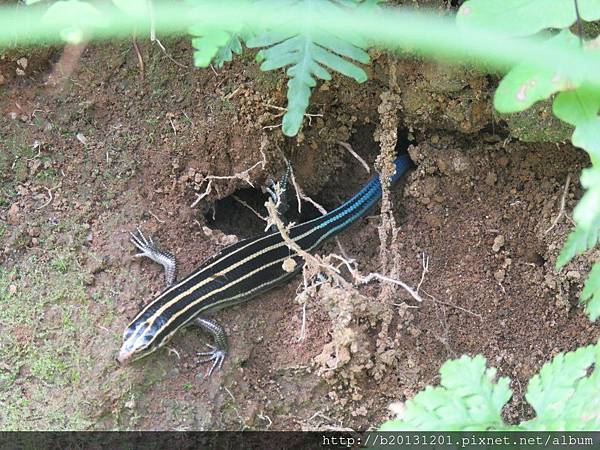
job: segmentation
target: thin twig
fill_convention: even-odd
[[[259,213],[251,206],[246,202],[235,195],[231,196],[238,202],[244,206],[249,209],[259,218],[264,221],[268,221],[268,217],[263,216]]]
[[[298,211],[299,215],[301,212],[301,200],[304,200],[312,204],[318,210],[323,214],[327,214],[327,210],[321,205],[308,196],[304,194],[302,189],[297,182],[295,177],[295,173],[293,167],[289,161],[280,149],[279,150],[287,165],[290,169],[290,177],[292,184],[293,184],[297,199]]]
[[[52,191],[58,189],[62,184],[62,180],[58,185],[53,188],[51,188],[43,187],[47,190],[49,198],[45,203],[40,206],[36,208],[37,210],[41,209],[50,204],[53,200],[53,198]]]
[[[300,214],[301,210],[300,206],[301,204],[300,199],[304,200],[310,203],[318,210],[323,214],[327,214],[327,210],[321,205],[315,201],[310,197],[306,195],[300,187],[296,180],[295,175],[293,170],[291,170],[290,175],[291,180],[296,192],[298,199],[298,211]]]
[[[140,80],[144,82],[144,63],[142,55],[138,45],[136,37],[134,35],[133,40],[133,46],[138,60],[138,64],[140,68]]]
[[[561,197],[560,208],[559,213],[554,220],[551,226],[546,230],[544,234],[548,234],[558,223],[562,216],[566,214],[565,211],[565,207],[566,197],[568,193],[569,189],[570,181],[572,175],[568,174],[562,196]]]
[[[467,309],[451,303],[438,300],[437,298],[423,290],[423,293],[429,297],[436,303],[437,303],[451,307],[463,311],[480,319],[481,320],[483,320],[483,317],[479,314],[471,311]]]
[[[378,273],[370,273],[369,275],[365,276],[361,279],[362,284],[366,284],[375,279],[376,279],[401,286],[404,290],[412,296],[417,302],[422,302],[423,300],[417,292],[416,292],[405,283],[399,280],[393,279]]]
[[[301,326],[300,335],[298,339],[299,342],[304,340],[305,339],[306,321],[306,307],[307,305],[305,301],[302,306],[302,322]]]
[[[250,171],[251,171],[260,165],[264,170],[266,163],[266,156],[263,150],[262,145],[260,151],[261,151],[262,159],[249,168],[243,171],[230,176],[221,176],[209,175],[205,177],[202,181],[203,182],[208,180],[206,190],[201,194],[196,194],[196,198],[194,202],[190,205],[191,208],[195,207],[198,203],[212,192],[212,184],[214,180],[223,180],[240,179],[246,182],[252,187],[255,187],[250,180],[249,175]]]
[[[149,211],[147,212],[154,217],[159,223],[164,224],[165,222],[166,221],[162,220],[156,215],[153,212]]]
[[[428,272],[429,264],[429,256],[425,253],[427,252],[423,251],[422,256],[422,266],[423,270],[421,276],[421,278],[416,289],[417,294],[425,278],[426,273]]]
[[[337,141],[338,144],[344,148],[361,163],[369,175],[371,172],[369,165],[355,152],[350,144],[342,141]]]

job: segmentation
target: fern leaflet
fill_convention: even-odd
[[[288,0],[279,2],[278,6],[284,8],[299,4],[304,7],[306,28],[300,33],[275,30],[263,33],[247,41],[247,46],[253,48],[263,48],[256,57],[262,62],[261,69],[265,71],[288,67],[286,74],[289,76],[287,96],[288,100],[287,111],[283,119],[282,131],[290,137],[298,133],[306,110],[308,106],[312,88],[316,86],[316,79],[331,80],[331,75],[327,68],[352,78],[360,83],[366,81],[367,76],[364,70],[353,63],[352,60],[365,64],[369,62],[369,55],[363,50],[367,45],[357,36],[352,43],[322,29],[315,29],[311,24],[310,18],[326,10],[348,7],[371,6],[376,3],[371,1],[363,3],[359,0],[339,2],[331,0]]]
[[[581,295],[580,302],[585,305],[585,309],[593,322],[600,316],[600,263],[596,262],[593,266],[585,285]]]

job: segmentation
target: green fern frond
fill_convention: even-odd
[[[595,321],[600,315],[600,263],[596,262],[593,266],[586,282],[580,298],[580,302],[585,305],[586,312],[592,321]]]
[[[562,249],[556,261],[556,265],[559,269],[569,262],[576,255],[578,255],[594,247],[598,241],[600,236],[600,168],[594,167],[583,169],[581,179],[581,185],[588,190],[581,199],[575,209],[573,215],[577,225],[574,231],[572,231]]]
[[[530,380],[525,397],[535,410],[537,417],[517,425],[507,425],[501,417],[502,409],[511,396],[508,377],[496,380],[496,370],[486,367],[485,357],[478,355],[473,358],[463,356],[459,359],[446,361],[440,370],[441,379],[439,387],[429,386],[406,403],[399,417],[383,424],[379,431],[510,431],[537,430],[554,431],[558,430],[573,431],[597,430],[600,426],[600,342],[566,353],[560,353],[550,362],[545,364],[539,373]]]
[[[381,427],[382,431],[426,430],[430,431],[443,430],[448,431],[502,429],[506,427],[501,416],[502,409],[512,394],[507,377],[496,380],[496,369],[486,367],[486,360],[482,355],[472,358],[464,356],[459,359],[447,361],[440,370],[441,382],[439,387],[428,387],[406,403],[406,407],[403,417],[387,422]]]
[[[339,38],[325,30],[311,28],[310,17],[326,10],[353,7],[371,7],[377,3],[370,1],[366,2],[352,1],[337,2],[332,0],[287,0],[277,4],[284,8],[299,4],[304,5],[306,29],[303,33],[291,33],[283,31],[266,32],[247,41],[247,46],[251,48],[263,48],[256,57],[261,63],[261,70],[265,71],[288,67],[286,74],[290,77],[287,96],[288,100],[287,111],[283,119],[282,131],[290,137],[298,133],[306,110],[308,106],[312,88],[316,86],[316,79],[331,80],[329,69],[350,77],[360,83],[366,81],[367,73],[351,61],[357,61],[364,64],[369,63],[369,56],[364,50],[366,43],[357,36],[352,42]]]
[[[533,377],[528,385],[526,398],[536,412],[536,418],[521,424],[520,428],[528,430],[543,430],[547,431],[566,430],[596,430],[600,425],[600,417],[598,413],[600,406],[600,342],[565,354],[559,353],[551,362],[544,365],[539,374]]]
[[[587,229],[581,227],[577,227],[572,231],[564,245],[557,259],[556,264],[557,268],[561,268],[565,265],[575,256],[583,253],[587,250],[593,248],[598,241],[600,228],[600,219],[597,224]]]
[[[188,28],[188,33],[196,37],[192,39],[192,45],[195,49],[194,56],[194,63],[196,67],[206,67],[213,62],[219,68],[223,66],[224,62],[229,62],[233,59],[233,54],[241,54],[242,50],[242,42],[249,38],[249,34],[242,27],[225,29],[217,28],[206,22],[199,22]],[[211,3],[204,0],[188,0],[189,3],[195,7],[201,7],[205,2],[209,7]]]

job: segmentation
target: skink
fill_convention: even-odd
[[[125,330],[123,336],[123,341],[117,360],[121,365],[148,355],[164,345],[180,329],[193,323],[210,333],[215,339],[210,351],[197,354],[203,357],[203,362],[214,361],[208,375],[217,367],[221,366],[228,350],[227,337],[223,328],[203,315],[245,301],[290,279],[302,268],[304,261],[295,251],[289,248],[279,232],[267,232],[256,237],[243,240],[224,249],[204,262],[200,267],[181,281],[176,282],[176,261],[172,255],[157,248],[152,239],[147,240],[139,230],[137,235],[132,234],[132,242],[141,252],[137,256],[146,256],[164,266],[167,288],[154,300],[142,308]],[[324,215],[309,221],[292,226],[288,232],[290,239],[307,252],[313,251],[327,239],[339,233],[363,215],[380,199],[382,190],[379,176],[375,176],[354,196],[337,208]],[[392,185],[410,168],[411,163],[408,155],[401,155],[395,161],[396,172],[389,180]],[[292,258],[296,264],[283,264]]]

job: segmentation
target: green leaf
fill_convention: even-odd
[[[51,5],[43,16],[42,21],[49,23],[61,23],[66,16],[72,18],[71,25],[61,30],[60,34],[62,39],[70,43],[77,44],[85,40],[86,30],[99,27],[106,27],[108,24],[102,13],[89,3],[77,0],[69,0],[63,1],[61,0]]]
[[[600,167],[595,166],[590,168],[584,169],[580,178],[582,186],[588,189],[575,208],[573,213],[573,217],[576,223],[576,229],[572,231],[564,245],[557,259],[556,264],[557,269],[559,269],[569,262],[576,255],[581,254],[587,250],[593,248],[598,241],[600,233]]]
[[[139,16],[142,14],[147,13],[148,9],[148,0],[112,0],[116,7],[128,14],[135,16]]]
[[[441,380],[439,387],[428,387],[406,403],[406,407],[403,416],[382,425],[381,431],[408,430],[428,430],[432,431],[441,430],[448,431],[502,429],[507,428],[502,419],[501,412],[503,407],[512,395],[508,378],[501,378],[496,381],[496,369],[486,369],[486,359],[479,355],[473,358],[463,355],[460,359],[447,361],[440,370]]]
[[[362,2],[354,1],[336,2],[332,0],[283,0],[277,4],[283,8],[300,3],[305,7],[306,16],[303,21],[308,25],[303,33],[290,33],[283,31],[274,31],[263,33],[247,41],[247,46],[253,48],[263,48],[256,57],[264,71],[288,67],[286,73],[289,77],[287,98],[288,100],[287,111],[283,118],[282,131],[289,136],[297,135],[308,106],[312,88],[316,86],[316,79],[331,80],[331,75],[328,69],[338,72],[361,83],[368,79],[365,71],[353,63],[352,60],[367,64],[369,60],[368,54],[363,50],[367,45],[358,35],[350,41],[342,39],[323,29],[310,29],[310,16],[332,9],[338,11],[343,7],[372,7],[378,2],[372,1]]]
[[[600,2],[597,0],[578,0],[579,11],[581,19],[585,21],[590,22],[600,19]]]
[[[574,89],[583,82],[579,79],[569,79],[564,75],[565,71],[560,69],[560,64],[556,70],[545,70],[524,63],[513,67],[501,81],[495,93],[494,100],[494,106],[499,112],[506,113],[516,112],[525,110],[538,101],[543,100],[555,93],[563,90]],[[568,30],[564,30],[547,41],[548,45],[556,45],[575,50],[579,50],[579,39]]]
[[[580,181],[583,187],[588,189],[573,211],[573,217],[578,226],[590,229],[596,226],[600,223],[600,167],[590,167],[582,170]]]
[[[566,28],[575,21],[575,13],[572,0],[555,0],[548,2],[541,0],[469,0],[462,4],[457,14],[457,23],[461,26],[466,27],[470,26],[490,29],[505,34],[516,36],[527,36],[547,28]]]
[[[463,431],[508,430],[512,431],[535,430],[553,431],[562,430],[574,431],[597,430],[600,425],[600,341],[595,344],[566,353],[559,353],[530,380],[525,397],[536,412],[535,418],[515,426],[509,426],[503,423],[500,413],[503,407],[510,398],[509,379],[503,378],[494,383],[496,369],[485,369],[485,357],[479,355],[474,358],[464,356],[457,360],[446,361],[441,370],[441,387],[428,387],[406,403],[405,408],[399,417],[383,424],[379,431]],[[592,289],[597,296],[600,289],[600,269],[593,268],[595,279]],[[600,268],[600,263],[595,264]]]
[[[559,269],[565,265],[576,255],[581,254],[595,246],[598,241],[600,226],[600,218],[597,218],[596,222],[589,228],[585,228],[578,226],[572,231],[564,245],[557,259],[556,264],[557,269]]]
[[[571,139],[573,144],[574,145],[583,149],[588,153],[593,165],[600,167],[600,117],[594,117],[593,119],[580,124],[576,127]]]
[[[233,58],[233,54],[241,54],[242,50],[242,42],[249,38],[249,33],[241,26],[224,29],[215,27],[206,21],[196,23],[188,28],[188,33],[196,37],[192,39],[192,45],[195,49],[194,56],[194,63],[196,67],[207,67],[213,62],[218,68],[223,67],[224,62],[230,62]],[[195,7],[206,7],[210,8],[210,3],[205,0],[188,0],[189,3]]]
[[[560,352],[551,362],[544,365],[539,373],[530,380],[525,398],[533,407],[536,413],[536,418],[523,423],[520,428],[531,430],[588,430],[597,429],[600,425],[600,370],[598,366],[600,362],[600,342],[565,354]],[[593,371],[588,375],[588,370],[595,364]]]
[[[524,36],[531,35],[548,28],[567,28],[575,22],[576,14],[573,0],[469,0],[462,4],[457,14],[457,22],[460,26],[467,27],[471,26],[484,28],[508,35],[515,36]],[[582,20],[593,21],[600,18],[600,3],[596,0],[579,0],[579,9]]]
[[[584,84],[574,90],[565,91],[560,93],[555,97],[553,105],[553,112],[558,118],[572,125],[579,125],[594,119],[600,109],[600,91],[588,84]]]
[[[600,263],[596,262],[594,264],[586,282],[580,298],[580,303],[585,305],[585,309],[591,320],[594,321],[600,316]]]

